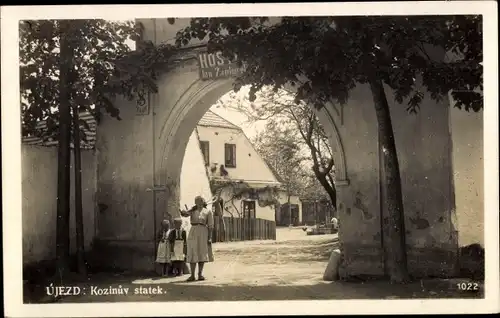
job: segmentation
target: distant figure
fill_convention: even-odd
[[[334,217],[331,220],[331,224],[332,222],[333,229],[337,230],[338,228],[338,219]]]
[[[229,173],[228,172],[225,168],[224,165],[220,165],[220,175],[224,177],[228,176]]]
[[[160,241],[158,245],[156,262],[162,265],[162,271],[161,275],[166,277],[169,273],[170,257],[170,247],[167,241],[170,230],[170,224],[168,220],[164,219],[161,224],[161,228],[158,234],[158,238]]]
[[[170,246],[171,253],[172,271],[174,276],[182,276],[184,273],[184,268],[186,259],[187,247],[187,235],[185,230],[181,228],[182,224],[182,219],[177,217],[174,221],[174,229],[170,231],[168,239]]]
[[[212,251],[212,240],[211,240],[214,223],[213,212],[207,208],[207,204],[201,196],[197,196],[195,199],[195,207],[192,208],[186,211],[181,211],[181,216],[185,217],[190,216],[191,227],[187,239],[187,247],[186,260],[190,265],[190,272],[191,274],[187,281],[190,282],[195,280],[195,276],[196,264],[198,264],[198,280],[202,281],[205,280],[203,273],[204,266],[206,262],[213,262],[214,258]]]

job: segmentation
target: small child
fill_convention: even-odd
[[[161,224],[161,228],[158,234],[158,238],[160,241],[158,245],[157,255],[156,262],[162,265],[162,276],[167,276],[169,272],[169,266],[171,262],[170,257],[171,252],[170,244],[168,244],[168,238],[171,231],[170,228],[170,224],[168,220],[164,219]]]
[[[174,221],[174,229],[169,233],[168,240],[170,244],[172,267],[175,276],[180,276],[184,274],[185,261],[186,261],[187,246],[186,231],[181,228],[182,224],[182,219],[177,217]]]

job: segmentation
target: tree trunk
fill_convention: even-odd
[[[74,155],[74,164],[75,178],[74,182],[75,190],[75,213],[76,233],[77,265],[78,273],[83,276],[87,275],[86,263],[85,261],[84,238],[83,210],[82,203],[82,185],[81,162],[80,139],[79,116],[77,103],[73,103],[73,133]]]
[[[316,177],[328,195],[334,208],[336,209],[336,191],[335,187],[330,184],[326,178],[326,175],[323,174],[315,169],[314,170]]]
[[[386,190],[387,198],[386,203],[387,211],[382,211],[383,222],[384,226],[383,230],[384,240],[384,256],[387,261],[387,271],[390,277],[391,281],[401,283],[408,281],[409,277],[407,267],[407,261],[404,216],[401,181],[398,161],[393,130],[391,120],[389,107],[382,82],[377,79],[371,79],[370,84],[378,123],[378,127],[380,138],[380,149],[383,153],[382,158],[383,162],[382,165],[385,177],[382,183]]]
[[[70,235],[70,189],[71,185],[70,178],[70,165],[71,161],[70,154],[71,122],[69,84],[69,75],[72,64],[72,51],[66,34],[69,30],[70,23],[62,21],[60,27],[62,31],[60,41],[60,53],[61,57],[60,66],[60,94],[59,117],[58,167],[57,202],[56,241],[56,252],[57,268],[56,279],[62,284],[69,271]]]

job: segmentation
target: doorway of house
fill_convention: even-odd
[[[277,221],[277,225],[284,226],[289,226],[290,224],[294,226],[298,226],[300,222],[299,221],[299,206],[296,204],[292,204],[290,205],[290,209],[288,208],[288,204],[284,204],[282,205],[281,205],[279,213],[280,213],[280,217]]]

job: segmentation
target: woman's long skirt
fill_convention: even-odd
[[[198,225],[192,225],[187,238],[187,248],[186,263],[214,262],[214,258],[211,244],[208,243],[208,229],[206,226]]]

